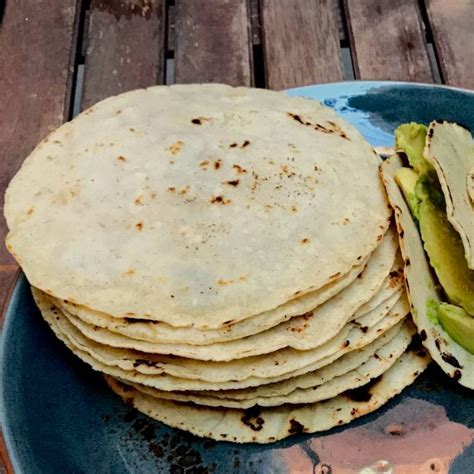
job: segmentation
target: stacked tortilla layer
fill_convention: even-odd
[[[217,85],[157,87],[131,92],[102,102],[52,133],[29,156],[7,190],[5,212],[10,231],[6,244],[25,271],[42,314],[57,336],[81,359],[105,374],[112,389],[151,417],[202,436],[239,442],[270,442],[298,432],[314,432],[342,424],[377,408],[413,381],[428,363],[428,357],[411,342],[414,330],[406,319],[409,309],[405,294],[397,239],[389,227],[390,212],[378,174],[379,159],[355,129],[319,103],[274,92]]]

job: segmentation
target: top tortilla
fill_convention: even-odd
[[[318,102],[259,89],[237,88],[215,84],[156,87],[134,91],[101,102],[47,136],[34,150],[10,184],[6,194],[5,213],[10,231],[6,243],[33,285],[51,295],[116,316],[143,316],[179,327],[218,328],[227,323],[239,321],[278,306],[306,292],[316,290],[349,271],[376,248],[389,223],[390,212],[378,173],[379,158],[357,130]]]

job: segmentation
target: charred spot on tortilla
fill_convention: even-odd
[[[218,196],[212,196],[210,202],[213,204],[217,204],[226,205],[232,202],[231,201],[231,200],[225,198],[224,196],[220,195]]]
[[[235,180],[226,181],[225,184],[227,184],[231,186],[235,186],[234,187],[238,186],[240,181],[239,179],[235,179]]]
[[[440,354],[443,360],[447,363],[459,369],[462,369],[462,367],[458,360],[451,354],[446,352],[441,352]]]
[[[425,329],[421,330],[419,334],[420,336],[421,341],[425,341],[427,339],[427,335],[425,330],[423,330]]]
[[[457,381],[462,377],[462,373],[461,370],[457,369],[452,373],[452,378],[456,381]]]
[[[195,125],[200,125],[204,123],[202,122],[206,122],[210,120],[209,118],[204,117],[200,116],[200,117],[193,118],[191,121],[191,123]]]
[[[390,283],[390,287],[393,288],[399,281],[402,276],[402,270],[400,269],[395,269],[397,270],[390,271],[389,276]]]
[[[294,419],[289,419],[290,427],[288,430],[288,433],[293,434],[299,434],[304,432],[307,431],[307,430],[303,424]]]
[[[366,384],[360,387],[353,389],[347,390],[341,394],[353,402],[368,402],[372,397],[371,389],[379,383],[382,379],[382,375],[379,376],[372,379]]]
[[[140,366],[141,365],[145,365],[145,366],[158,368],[160,367],[159,362],[145,359],[136,359],[133,364],[134,369],[135,368]]]
[[[233,167],[234,170],[239,174],[247,173],[247,170],[241,166],[237,164],[234,164]]]
[[[260,416],[261,412],[260,406],[255,406],[250,408],[244,411],[244,415],[241,418],[242,423],[247,426],[254,431],[259,431],[263,429],[264,419]]]
[[[303,125],[305,125],[305,123],[302,119],[298,114],[294,114],[290,112],[289,112],[286,114],[298,122]]]

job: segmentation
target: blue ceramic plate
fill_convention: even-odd
[[[114,473],[189,472],[242,473],[331,472],[336,473],[363,472],[439,472],[470,473],[474,471],[474,400],[471,394],[451,381],[435,366],[429,368],[414,384],[376,413],[362,418],[347,426],[316,435],[302,435],[271,445],[241,445],[205,440],[164,426],[147,418],[128,407],[106,387],[100,376],[69,353],[46,326],[34,304],[25,277],[20,277],[8,305],[1,343],[1,423],[10,458],[17,473]],[[474,130],[474,93],[450,88],[390,82],[349,82],[306,87],[292,90],[287,93],[321,100],[355,125],[373,146],[391,146],[393,138],[392,132],[399,123],[412,121],[429,122],[434,118],[460,122]]]

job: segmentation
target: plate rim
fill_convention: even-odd
[[[325,82],[294,87],[286,89],[282,89],[281,92],[298,91],[323,86],[341,86],[349,84],[357,84],[371,86],[391,86],[417,86],[431,88],[436,88],[466,93],[470,95],[474,95],[474,90],[465,88],[438,83],[428,83],[413,81],[378,80],[371,80],[356,79],[352,80],[347,80],[331,82]]]

